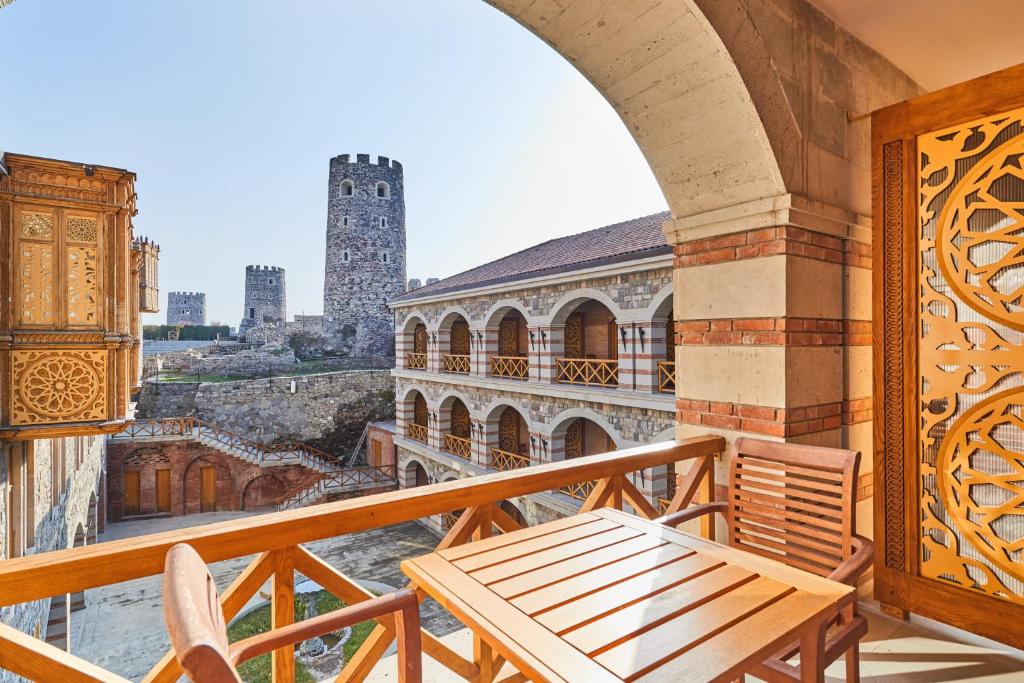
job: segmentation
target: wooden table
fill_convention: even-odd
[[[821,660],[824,632],[829,620],[855,596],[853,588],[788,567],[782,563],[724,546],[612,509],[602,509],[436,552],[403,562],[402,569],[418,587],[438,601],[530,680],[575,682],[624,681],[704,682],[733,680],[784,647],[800,642],[803,681],[823,681]]]

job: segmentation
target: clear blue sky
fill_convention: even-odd
[[[401,161],[405,168],[409,276],[443,277],[541,241],[664,209],[666,204],[643,157],[612,108],[574,68],[538,38],[480,0],[295,1],[227,0],[19,0],[0,12],[0,41],[5,57],[0,124],[0,149],[127,168],[138,173],[139,212],[135,231],[161,243],[161,306],[169,290],[207,291],[209,319],[237,326],[242,314],[244,267],[248,264],[278,265],[287,269],[289,314],[321,312],[328,159],[340,153],[382,154]],[[146,321],[164,321],[163,311]]]

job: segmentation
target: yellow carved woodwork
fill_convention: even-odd
[[[53,245],[48,243],[22,242],[19,255],[19,283],[21,324],[33,326],[49,326],[55,322],[54,308],[54,272]]]
[[[67,218],[66,235],[68,240],[84,242],[96,242],[97,236],[97,221],[93,218],[74,216]]]
[[[565,437],[564,453],[566,459],[581,457],[583,454],[583,444],[584,440],[583,429],[584,422],[580,419],[576,419],[566,428]]]
[[[509,407],[504,409],[499,418],[499,449],[509,452],[518,453],[520,445],[520,427],[521,419],[518,413],[514,409]]]
[[[518,345],[518,320],[507,317],[502,319],[499,325],[498,336],[498,353],[502,356],[516,356],[519,354]]]
[[[67,250],[68,322],[70,326],[93,326],[97,324],[97,285],[96,274],[97,258],[96,249],[92,247],[69,246]]]
[[[567,318],[564,329],[564,354],[566,358],[582,358],[584,346],[583,337],[583,320],[582,315],[578,313],[574,313]]]
[[[920,443],[921,533],[920,574],[1024,605],[1024,332],[1024,134],[1024,108],[918,137],[920,202],[918,211],[921,308],[920,367]]]
[[[451,434],[463,438],[469,438],[470,434],[470,415],[468,409],[462,401],[457,399],[453,401],[450,413]]]
[[[417,323],[414,329],[413,336],[413,353],[427,355],[427,350],[428,334],[425,324],[421,323]]]
[[[52,237],[54,224],[53,215],[48,213],[34,212],[24,211],[21,215],[21,237],[37,239],[48,239]]]
[[[470,351],[470,332],[468,323],[461,319],[456,321],[451,325],[450,336],[450,355],[469,355]]]
[[[99,420],[106,418],[106,350],[49,351],[29,350],[17,350],[12,353],[12,424],[23,425]]]

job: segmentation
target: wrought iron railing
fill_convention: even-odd
[[[490,536],[494,527],[505,533],[521,527],[500,506],[501,501],[597,480],[580,510],[629,505],[635,514],[652,520],[660,513],[630,481],[629,473],[664,466],[678,460],[691,460],[691,485],[681,485],[668,510],[674,512],[689,506],[702,479],[708,480],[715,454],[724,450],[724,438],[702,436],[486,475],[165,532],[48,553],[35,554],[0,562],[0,607],[30,602],[163,574],[166,554],[176,543],[187,543],[209,563],[252,556],[251,562],[222,593],[220,605],[226,621],[233,619],[269,580],[276,628],[292,622],[296,571],[350,604],[373,598],[374,594],[312,553],[302,544],[402,523],[465,508],[439,545],[440,549],[464,544],[475,535]],[[97,683],[126,683],[122,677],[5,624],[0,624],[0,651],[5,668],[28,679]],[[395,621],[385,615],[343,668],[338,680],[363,681],[388,649],[396,634]],[[476,680],[495,663],[467,659],[425,630],[421,633],[424,652],[463,679]],[[289,683],[294,680],[295,651],[291,645],[273,651],[271,674],[273,683]],[[183,673],[171,650],[143,678],[154,683],[176,681]],[[107,619],[119,618],[115,610]]]
[[[529,375],[529,361],[528,357],[513,356],[492,356],[490,365],[491,375],[499,377],[503,377],[519,379],[528,379]]]
[[[428,443],[428,430],[427,426],[414,423],[408,423],[406,426],[406,434],[408,438],[424,443]]]
[[[556,381],[562,383],[593,386],[613,387],[618,386],[618,361],[610,359],[588,359],[558,358],[556,362]]]
[[[491,448],[490,452],[491,458],[491,466],[495,469],[502,471],[507,471],[524,467],[531,465],[529,455],[520,454],[502,450],[498,448]]]
[[[417,353],[411,352],[406,354],[406,369],[420,369],[424,370],[427,369],[427,359],[428,357],[426,353]]]
[[[658,364],[658,388],[660,392],[671,393],[675,392],[675,361],[660,361]]]
[[[449,433],[445,433],[443,441],[443,449],[452,454],[468,460],[471,458],[472,446],[472,441],[468,438],[462,437]]]
[[[463,374],[469,374],[470,370],[470,355],[462,355],[444,354],[442,357],[442,368],[444,372]]]

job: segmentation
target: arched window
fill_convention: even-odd
[[[340,188],[340,192],[341,196],[354,196],[354,184],[352,180],[347,179],[341,182]]]
[[[386,264],[389,263],[389,254],[386,250],[381,253],[381,258],[382,262]]]
[[[388,183],[381,181],[376,184],[376,196],[379,198],[390,198],[390,188]]]
[[[348,263],[350,260],[350,252],[347,250],[343,250],[342,255],[342,259],[344,263]]]

